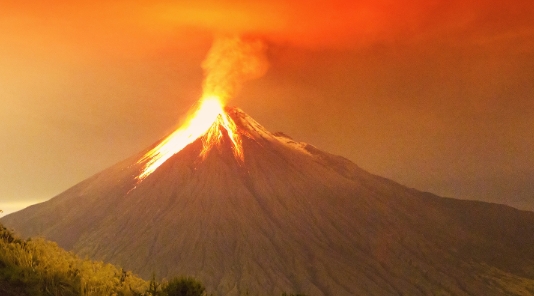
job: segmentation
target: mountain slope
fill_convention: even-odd
[[[376,295],[485,294],[534,294],[534,214],[499,205],[443,198],[404,187],[394,182],[368,173],[346,159],[323,152],[308,144],[296,142],[281,133],[271,134],[239,109],[228,109],[242,138],[245,161],[235,160],[227,137],[202,160],[198,157],[203,145],[200,138],[175,155],[139,184],[135,178],[142,168],[137,162],[146,151],[130,158],[78,184],[49,201],[4,217],[1,221],[25,236],[41,235],[78,254],[119,264],[146,277],[154,271],[159,275],[188,274],[198,277],[210,290],[222,295],[236,295],[243,292],[277,294],[283,291],[293,291],[314,295],[343,295],[372,294]]]

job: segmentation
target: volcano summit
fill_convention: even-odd
[[[146,166],[146,155],[160,143],[89,178],[50,200],[4,217],[1,222],[25,236],[41,235],[80,255],[117,264],[147,277],[155,272],[157,276],[191,275],[200,279],[210,292],[220,295],[236,295],[245,294],[278,295],[283,291],[304,293],[310,295],[461,295],[534,294],[534,213],[494,204],[445,198],[411,189],[365,171],[345,158],[323,152],[311,145],[296,141],[281,133],[270,133],[238,108],[227,108],[225,113],[233,120],[243,155],[236,158],[236,143],[229,131],[218,123],[211,127],[218,136],[216,143],[206,152],[207,133],[196,139],[163,162],[151,173],[139,179]]]

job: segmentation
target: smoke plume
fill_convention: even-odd
[[[205,76],[203,84],[204,97],[216,95],[224,102],[234,96],[240,89],[243,83],[248,80],[259,78],[267,71],[268,63],[264,53],[265,45],[259,40],[247,40],[237,36],[220,36],[215,39],[211,48],[202,64]]]

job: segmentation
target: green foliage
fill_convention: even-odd
[[[190,277],[182,277],[178,278],[174,278],[168,281],[165,285],[162,290],[164,295],[173,296],[198,296],[205,295],[205,288],[202,283]]]
[[[143,280],[135,276],[130,272],[106,263],[80,259],[75,255],[60,248],[54,243],[40,238],[23,241],[15,237],[12,232],[8,230],[0,224],[0,296],[39,296],[43,295],[64,296],[76,295],[91,296],[109,295],[124,296],[133,295],[146,296],[172,296],[176,295],[193,296],[205,295],[205,288],[202,283],[190,277],[174,278],[167,282],[161,283],[157,281],[154,274],[149,282]]]
[[[13,233],[0,224],[0,295],[5,296],[73,296],[77,295],[88,296],[112,295],[121,296],[195,296],[206,295],[206,289],[200,281],[190,277],[175,277],[168,281],[158,282],[154,274],[149,282],[135,276],[131,272],[120,269],[110,264],[81,259],[72,253],[62,249],[52,242],[47,241],[41,238],[31,239],[25,241],[15,237]],[[291,294],[283,293],[282,296],[304,296],[304,294]]]
[[[104,295],[140,295],[144,294],[148,286],[147,282],[135,276],[131,272],[127,272],[112,265],[81,259],[71,253],[59,248],[56,244],[40,238],[25,241],[18,239],[4,227],[0,224],[0,295]]]
[[[155,272],[154,274],[153,272],[152,277],[149,283],[149,287],[145,294],[148,296],[158,296],[162,294],[160,287],[162,285],[157,282],[155,276]]]

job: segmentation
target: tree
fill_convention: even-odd
[[[159,291],[160,285],[156,280],[154,271],[152,274],[152,277],[149,283],[149,287],[147,291],[146,291],[148,295],[153,296],[155,296],[160,295]]]
[[[198,281],[191,277],[183,277],[177,278],[175,277],[168,282],[162,290],[166,295],[173,296],[199,296],[204,295],[205,289],[202,283]]]

